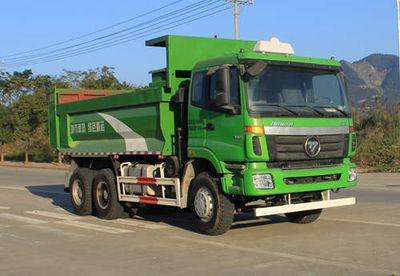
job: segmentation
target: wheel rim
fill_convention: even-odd
[[[197,192],[195,197],[194,204],[194,208],[197,215],[201,220],[205,222],[209,222],[212,219],[214,211],[214,199],[212,194],[210,190],[206,187],[201,187]]]
[[[101,181],[99,182],[98,182],[96,190],[96,196],[97,202],[100,208],[105,209],[108,207],[110,199],[109,195],[109,191],[106,182],[102,181]]]
[[[73,183],[71,192],[74,203],[78,206],[81,206],[83,202],[83,193],[82,184],[80,180],[79,179],[75,179]]]

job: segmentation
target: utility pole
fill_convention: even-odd
[[[234,24],[234,36],[236,40],[239,38],[239,15],[240,13],[239,6],[249,6],[254,4],[254,0],[225,0],[233,6]]]

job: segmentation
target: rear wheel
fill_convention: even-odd
[[[127,207],[122,204],[118,201],[115,177],[113,173],[110,169],[103,169],[98,171],[94,178],[93,183],[93,201],[96,213],[100,218],[109,220],[118,218],[123,217],[128,217]]]
[[[317,209],[315,210],[311,210],[303,211],[299,212],[287,213],[285,215],[290,222],[302,224],[306,224],[311,223],[317,220],[322,212],[322,209]]]
[[[92,213],[92,195],[91,197],[92,186],[93,174],[91,170],[87,168],[76,168],[70,178],[69,188],[70,190],[70,197],[75,213],[82,216],[91,215]]]
[[[196,227],[202,232],[209,235],[221,235],[229,230],[233,221],[234,213],[234,205],[230,198],[222,193],[219,188],[216,180],[207,173],[200,173],[193,181],[193,186],[191,195],[192,209]]]

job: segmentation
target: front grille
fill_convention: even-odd
[[[341,174],[332,174],[330,175],[311,176],[303,177],[294,177],[284,178],[284,183],[288,185],[302,184],[306,184],[322,182],[336,181],[340,180]]]
[[[305,143],[310,136],[306,135],[266,135],[266,137],[270,161],[283,161],[306,160],[324,159],[343,158],[348,154],[349,134],[341,134],[339,135],[321,135],[313,136],[319,140],[321,148],[320,153],[316,157],[312,158],[307,155],[305,151]]]
[[[343,159],[315,159],[311,160],[291,161],[286,161],[268,162],[267,164],[268,168],[273,169],[282,169],[286,170],[295,169],[304,169],[317,168],[332,167],[337,166],[343,163]]]

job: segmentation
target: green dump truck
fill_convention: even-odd
[[[236,212],[253,212],[255,216],[285,214],[289,222],[308,223],[316,220],[324,208],[355,204],[355,198],[330,199],[330,192],[357,185],[355,166],[350,160],[355,151],[356,143],[344,76],[339,62],[333,59],[319,59],[294,56],[291,45],[274,38],[268,41],[248,41],[177,36],[165,36],[145,42],[147,46],[166,48],[167,62],[165,69],[152,71],[152,82],[147,87],[133,91],[56,90],[49,103],[49,128],[51,145],[72,165],[66,184],[75,212],[80,215],[94,214],[106,220],[134,214],[141,205],[160,205],[191,209],[194,215],[194,222],[201,232],[211,235],[223,234],[230,229]]]

